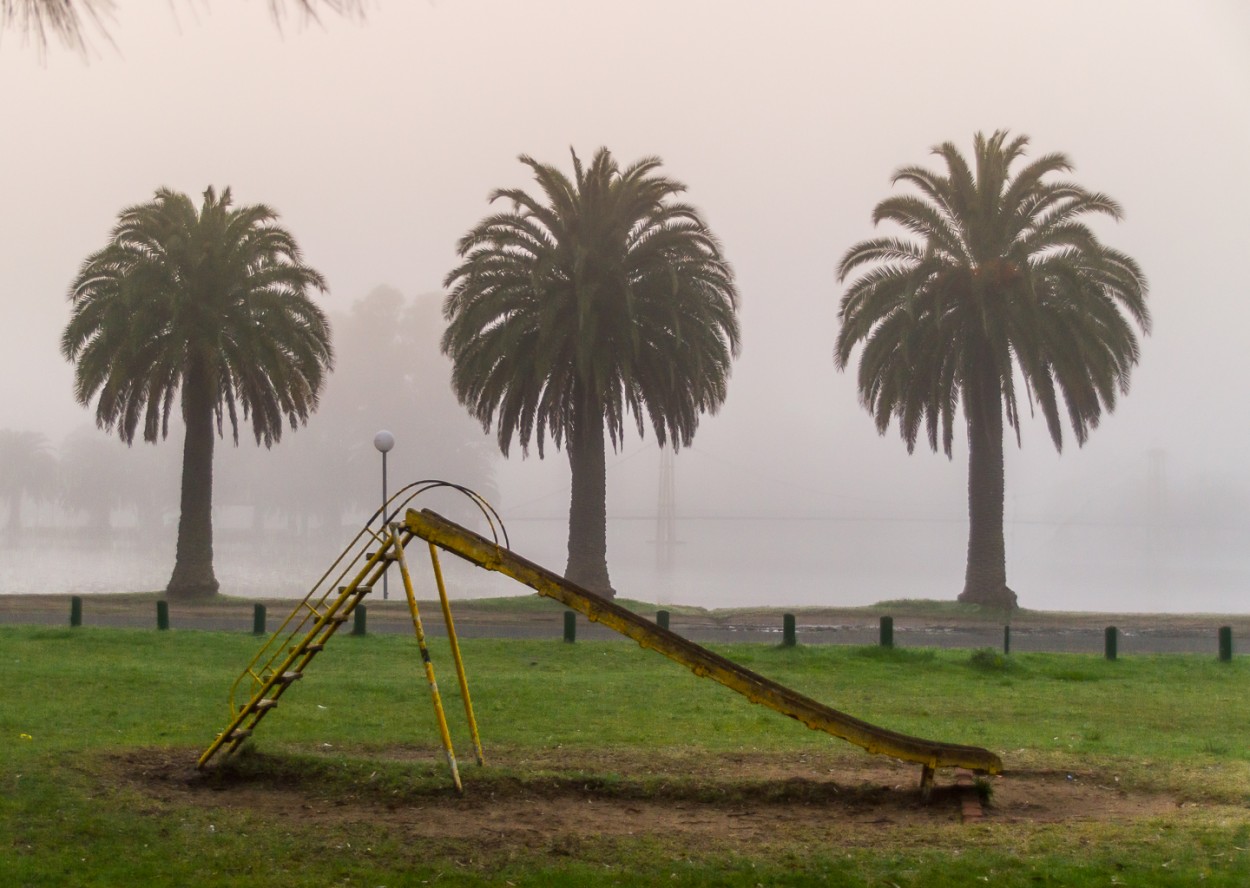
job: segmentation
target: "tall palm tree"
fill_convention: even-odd
[[[6,533],[15,538],[22,534],[22,505],[25,498],[50,500],[55,498],[58,486],[58,461],[46,437],[39,432],[2,429],[0,433],[0,498],[7,506]]]
[[[296,429],[316,408],[323,381],[333,362],[327,319],[308,296],[309,289],[326,290],[321,275],[303,263],[298,245],[264,204],[233,208],[229,188],[219,196],[209,187],[198,210],[188,196],[161,188],[150,202],[123,209],[108,245],[88,257],[70,288],[71,318],[62,336],[62,354],[76,365],[75,398],[86,407],[95,398],[97,424],[131,444],[140,428],[145,442],[167,437],[170,414],[177,399],[185,429],[176,563],[166,592],[173,598],[215,593],[211,513],[214,440],[228,419],[237,446],[239,414],[250,419],[257,443],[268,447],[281,439],[284,418]]]
[[[1012,170],[1025,156],[1028,139],[1001,131],[975,137],[973,169],[951,142],[932,149],[946,163],[944,173],[908,165],[892,178],[915,187],[921,194],[890,197],[876,206],[873,223],[895,222],[916,238],[885,236],[857,243],[841,258],[839,282],[858,272],[841,301],[835,359],[839,370],[847,367],[854,349],[863,344],[857,375],[860,397],[883,435],[894,417],[910,453],[924,425],[930,446],[951,456],[956,413],[961,402],[969,446],[969,537],[965,583],[959,601],[1006,608],[1016,607],[1016,594],[1007,586],[1003,529],[1004,476],[1003,455],[1004,419],[1020,439],[1019,382],[1031,408],[1040,409],[1056,448],[1062,450],[1064,415],[1080,446],[1129,386],[1130,371],[1140,357],[1135,327],[1149,333],[1146,280],[1134,259],[1101,243],[1083,220],[1090,214],[1121,218],[1121,209],[1110,197],[1052,177],[1072,170],[1068,157],[1052,152]]]
[[[567,450],[572,476],[566,578],[595,592],[613,595],[606,562],[606,436],[616,448],[623,442],[626,414],[632,414],[641,435],[647,418],[660,445],[690,445],[702,412],[715,412],[725,397],[731,361],[738,351],[737,294],[731,270],[714,236],[694,207],[672,199],[686,187],[659,174],[660,159],[647,157],[622,170],[607,149],[600,149],[585,169],[574,151],[572,180],[552,166],[521,156],[542,189],[541,199],[518,189],[497,190],[490,198],[510,201],[511,210],[486,217],[459,242],[460,264],[446,278],[444,351],[453,359],[452,389],[487,431],[495,424],[498,444],[506,456],[515,437],[526,454],[533,437],[541,459],[546,438]]]

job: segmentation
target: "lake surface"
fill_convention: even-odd
[[[965,522],[752,518],[679,519],[670,552],[658,545],[654,518],[609,520],[609,568],[614,587],[621,596],[652,602],[710,607],[860,605],[901,598],[953,599],[962,588],[966,530]],[[1243,533],[1199,527],[1018,523],[1007,525],[1008,577],[1023,606],[1036,609],[1123,612],[1250,612],[1250,562]],[[172,568],[174,545],[171,529],[147,537],[120,534],[106,540],[83,540],[71,532],[28,534],[24,544],[0,548],[0,592],[11,594],[152,591],[163,587]],[[265,546],[254,545],[246,531],[217,529],[216,571],[224,593],[241,596],[298,597],[314,584],[354,533],[349,529],[317,539],[273,533]],[[563,519],[513,519],[507,526],[514,551],[557,572],[565,568],[567,527]],[[520,585],[445,556],[442,561],[453,598],[525,594]],[[425,556],[411,558],[420,597],[434,595]]]

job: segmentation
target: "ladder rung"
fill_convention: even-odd
[[[371,585],[364,584],[360,584],[351,590],[351,594],[357,597],[362,597],[371,593],[373,588]],[[342,596],[348,593],[350,587],[346,586],[339,586],[338,591],[339,595]]]
[[[316,653],[321,652],[339,627],[350,620],[355,606],[363,606],[359,617],[364,617],[363,600],[375,590],[366,578],[382,576],[392,563],[397,562],[404,568],[404,544],[415,537],[410,531],[400,538],[400,524],[391,524],[385,534],[374,534],[375,550],[365,552],[369,563],[345,586],[333,582],[322,588],[320,580],[307,597],[295,605],[288,622],[295,621],[291,634],[278,641],[287,623],[244,671],[244,677],[251,676],[254,695],[240,711],[236,708],[234,687],[231,692],[230,708],[235,717],[234,729],[218,736],[217,743],[201,758],[200,767],[223,742],[233,744],[227,752],[233,752],[244,739],[251,736],[254,729],[267,713],[278,706],[279,698],[287,687],[303,677],[303,671]],[[278,673],[277,654],[261,664],[262,655],[274,643],[287,651],[285,662],[291,669]],[[316,620],[309,628],[309,614]],[[241,725],[250,716],[247,728]],[[358,554],[352,563],[360,562]],[[332,592],[337,587],[337,598]]]

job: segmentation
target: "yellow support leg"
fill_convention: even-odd
[[[473,710],[469,689],[452,617],[436,547],[433,543],[428,543],[434,575],[438,591],[463,700],[467,719],[475,749],[478,765],[484,765],[484,758],[478,730]]]
[[[925,763],[922,768],[920,787],[920,793],[923,802],[927,804],[931,799],[933,789],[935,780],[935,765],[931,763]]]
[[[407,564],[403,546],[400,541],[398,526],[394,525],[390,527],[395,550],[419,648],[430,690],[440,734],[455,787],[458,793],[464,793],[446,719],[433,668]]]

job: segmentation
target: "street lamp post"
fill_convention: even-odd
[[[382,454],[382,507],[381,516],[382,530],[385,531],[386,515],[386,506],[388,498],[387,487],[387,453],[394,447],[395,441],[394,435],[388,429],[377,432],[373,440],[374,447]],[[388,600],[388,577],[386,572],[383,572],[383,600]]]

